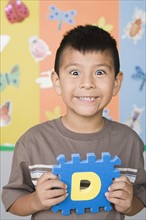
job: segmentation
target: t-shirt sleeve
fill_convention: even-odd
[[[13,156],[11,171],[11,172],[8,184],[3,187],[2,194],[2,201],[7,212],[9,208],[19,197],[31,193],[35,190],[33,183],[31,181],[31,179],[28,167],[28,155],[27,155],[25,147],[21,141],[19,140],[16,144]]]
[[[136,195],[143,203],[146,208],[146,170],[144,168],[144,162],[143,145],[140,141],[140,146],[139,150],[140,148],[139,159],[139,164],[138,171],[136,176],[136,180],[134,184],[134,195]],[[139,147],[138,145],[137,147]]]

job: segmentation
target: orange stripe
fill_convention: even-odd
[[[61,30],[58,30],[58,21],[52,21],[48,19],[48,14],[51,12],[48,8],[49,5],[54,5],[59,9],[63,11],[69,10],[73,9],[77,11],[77,15],[73,17],[76,21],[75,26],[81,24],[83,25],[89,23],[87,24],[92,24],[97,23],[100,17],[105,17],[106,23],[114,25],[113,31],[111,32],[113,36],[117,39],[117,43],[119,44],[119,1],[111,1],[106,1],[106,5],[104,1],[40,1],[40,37],[47,42],[51,51],[52,51],[52,55],[47,57],[44,61],[41,62],[40,68],[40,72],[43,72],[49,69],[50,71],[54,65],[54,60],[55,54],[63,35],[69,29],[73,28],[73,25],[69,25],[63,22]],[[56,105],[60,105],[62,112],[65,112],[65,107],[60,97],[56,95],[53,89],[40,90],[41,117],[41,121],[45,121],[47,119],[45,113],[47,111],[53,111]],[[119,95],[112,100],[111,104],[108,105],[108,109],[110,109],[110,113],[114,120],[119,120]]]

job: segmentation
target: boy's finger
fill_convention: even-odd
[[[64,183],[60,181],[55,179],[50,179],[52,180],[48,180],[45,184],[45,188],[48,190],[62,189],[66,190],[64,189],[67,189],[67,185]]]
[[[61,202],[67,198],[68,194],[65,194],[59,197],[50,199],[49,203],[51,204],[47,206],[53,206],[60,203]]]
[[[107,199],[112,203],[115,205],[122,206],[125,202],[126,201],[115,197],[110,197],[106,194],[108,193],[105,194]]]
[[[132,184],[127,176],[123,175],[118,178],[115,178],[113,182],[115,183],[116,182],[125,182],[129,184],[130,186]]]
[[[113,183],[108,189],[108,191],[112,191],[124,189],[125,188],[127,184],[124,182],[119,182],[117,183]]]
[[[132,184],[128,179],[128,178],[124,176],[121,178],[116,178],[113,182],[113,183],[108,189],[109,191],[118,190],[122,189],[128,191],[126,190],[130,190],[132,186]]]
[[[58,179],[56,175],[55,175],[50,172],[47,172],[45,173],[40,177],[38,181],[40,182],[38,183],[42,183],[47,180],[51,179],[55,180],[56,179],[57,180]]]
[[[47,199],[50,199],[59,197],[67,194],[67,191],[63,189],[56,189],[54,190],[48,190],[47,195]]]
[[[122,200],[126,199],[127,197],[128,199],[128,195],[125,191],[119,190],[117,191],[107,192],[105,193],[106,197],[110,199],[115,198]]]

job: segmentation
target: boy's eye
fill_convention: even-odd
[[[71,75],[78,76],[79,74],[80,73],[76,70],[74,70],[70,72]]]
[[[105,73],[106,72],[102,70],[98,70],[94,73],[97,75],[104,75]]]

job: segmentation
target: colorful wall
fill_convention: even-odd
[[[111,33],[117,40],[121,61],[121,70],[124,74],[124,79],[120,94],[113,99],[111,104],[104,110],[104,115],[112,120],[120,121],[127,124],[135,130],[146,144],[145,127],[145,93],[146,89],[145,85],[146,79],[145,55],[146,23],[146,9],[145,0],[49,0],[0,0],[0,70],[0,91],[1,95],[0,104],[0,124],[1,138],[0,142],[1,160],[1,187],[8,183],[15,142],[25,131],[34,125],[47,120],[57,117],[65,112],[65,107],[60,97],[55,94],[51,84],[50,75],[54,65],[54,59],[56,50],[63,35],[66,31],[77,25],[91,24],[100,26]],[[1,219],[6,220],[15,219],[25,219],[29,220],[30,216],[21,218],[5,212],[2,202],[0,206]],[[133,220],[141,219],[145,220],[145,210],[132,217]],[[126,217],[127,220],[132,218]]]
[[[124,79],[120,94],[114,98],[111,103],[104,112],[105,116],[114,120],[127,124],[134,129],[141,137],[146,144],[145,133],[145,84],[146,80],[145,57],[145,18],[145,0],[135,0],[131,1],[127,0],[100,0],[94,1],[90,0],[86,1],[80,0],[62,0],[54,1],[47,0],[43,1],[39,0],[13,0],[9,1],[5,0],[0,0],[1,26],[1,31],[0,35],[1,43],[1,67],[0,71],[1,79],[0,83],[1,97],[0,117],[1,123],[1,134],[0,151],[13,151],[16,140],[29,128],[36,124],[59,116],[65,112],[65,107],[61,99],[54,92],[50,78],[50,74],[53,68],[56,49],[57,49],[64,33],[75,26],[87,24],[97,25],[110,32],[117,40],[121,61],[121,70],[124,74]]]

